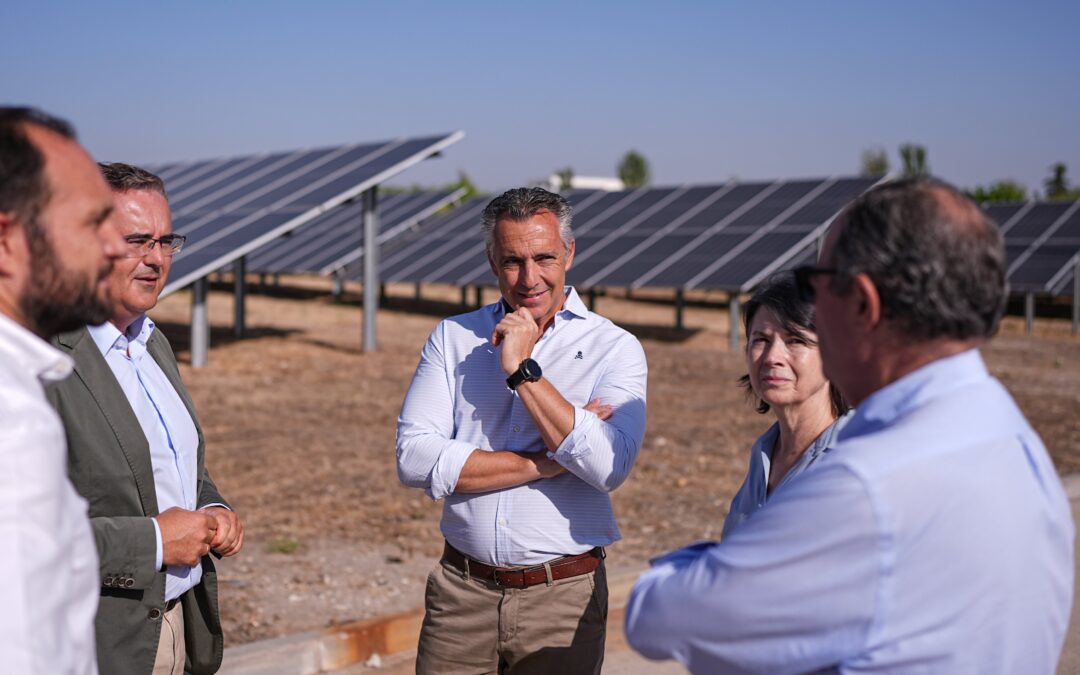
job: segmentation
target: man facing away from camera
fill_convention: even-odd
[[[647,366],[642,348],[635,337],[587,309],[565,277],[575,254],[570,205],[560,196],[536,187],[508,190],[489,204],[483,214],[488,260],[499,285],[502,299],[479,310],[443,320],[427,340],[398,421],[397,458],[401,482],[445,501],[441,529],[446,541],[443,558],[427,582],[425,617],[418,648],[417,673],[598,673],[603,661],[608,596],[602,549],[620,537],[608,495],[629,476],[644,435]]]
[[[233,555],[242,547],[243,529],[238,517],[225,503],[205,468],[203,435],[169,343],[146,313],[155,306],[167,279],[173,255],[181,249],[185,237],[173,233],[165,186],[157,176],[132,165],[117,163],[101,166],[116,203],[108,224],[122,236],[124,249],[104,287],[113,309],[107,321],[57,336],[56,344],[74,360],[75,376],[50,388],[48,394],[64,421],[68,436],[70,476],[79,492],[90,502],[90,516],[100,558],[100,602],[96,619],[98,660],[102,673],[139,675],[216,673],[223,651],[214,566],[208,554]]]
[[[97,607],[97,557],[84,499],[77,494],[66,472],[66,445],[60,420],[46,401],[43,385],[63,379],[71,373],[71,360],[44,341],[58,332],[106,319],[109,312],[101,287],[122,247],[118,236],[103,224],[113,207],[113,199],[93,160],[77,141],[70,124],[30,108],[0,107],[0,468],[0,663],[4,672],[48,675],[97,673],[94,646],[94,614]]]
[[[1069,503],[1045,448],[1005,388],[989,374],[978,350],[996,331],[1007,299],[1005,254],[999,229],[980,209],[952,186],[926,178],[877,186],[855,200],[831,226],[817,266],[795,270],[803,295],[816,299],[817,327],[825,373],[857,410],[830,453],[719,543],[688,547],[658,560],[634,587],[626,614],[626,634],[633,647],[650,658],[674,658],[698,673],[892,672],[1001,674],[1054,672],[1062,647],[1073,594],[1073,526]]]

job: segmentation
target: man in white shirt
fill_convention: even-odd
[[[48,675],[97,673],[94,649],[93,619],[97,603],[97,560],[85,502],[74,490],[66,472],[66,450],[61,422],[44,397],[43,384],[65,378],[71,371],[71,361],[41,339],[90,321],[102,321],[109,313],[100,286],[122,248],[116,234],[102,225],[112,208],[112,195],[69,124],[32,109],[1,107],[0,112],[0,468],[0,660],[4,672]]]
[[[205,468],[203,438],[191,400],[181,380],[173,352],[146,312],[154,307],[168,277],[173,255],[181,249],[185,238],[172,232],[170,211],[161,179],[135,166],[117,163],[102,165],[102,171],[113,192],[116,207],[108,223],[123,237],[124,249],[104,287],[113,308],[107,322],[59,335],[55,342],[74,360],[75,376],[50,388],[48,394],[64,421],[68,437],[70,474],[77,490],[90,501],[90,516],[100,558],[101,599],[96,621],[98,662],[101,672],[119,675],[214,673],[221,664],[222,644],[215,571],[208,554],[234,555],[242,545],[243,529],[235,513],[227,507]]]
[[[633,589],[626,613],[626,635],[632,646],[651,658],[674,658],[698,673],[904,673],[1053,674],[1061,651],[1073,596],[1073,526],[1070,506],[1046,449],[1004,387],[989,374],[977,349],[996,332],[1007,298],[1005,253],[998,227],[958,190],[937,180],[917,179],[879,185],[861,196],[831,225],[818,265],[794,270],[804,297],[816,298],[817,331],[826,375],[857,408],[829,454],[717,544],[699,544],[658,559]]]
[[[488,204],[483,216],[489,261],[502,295],[498,303],[440,322],[424,347],[398,422],[397,455],[399,477],[405,485],[424,489],[433,499],[445,499],[441,529],[446,541],[444,558],[429,578],[417,663],[417,673],[598,673],[603,660],[607,599],[603,548],[620,538],[608,494],[626,479],[636,459],[644,433],[647,367],[643,350],[635,337],[588,310],[564,278],[575,254],[570,205],[562,197],[537,187],[510,190]]]

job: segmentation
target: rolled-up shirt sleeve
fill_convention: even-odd
[[[423,488],[432,499],[442,499],[454,491],[463,466],[475,447],[471,443],[454,440],[453,397],[449,373],[445,364],[443,345],[445,326],[441,323],[430,336],[422,351],[420,361],[405,399],[398,419],[396,453],[399,479],[405,486]]]
[[[576,476],[600,491],[613,491],[628,477],[640,450],[646,427],[646,407],[647,365],[644,351],[638,341],[630,335],[625,334],[611,355],[604,373],[593,390],[592,398],[613,407],[613,415],[604,422],[596,415],[581,408],[575,410],[574,428],[550,456]]]

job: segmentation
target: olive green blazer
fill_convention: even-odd
[[[65,424],[68,447],[69,474],[75,488],[89,503],[89,514],[100,560],[101,596],[95,625],[99,671],[104,675],[149,675],[152,671],[161,631],[166,573],[155,568],[156,538],[151,517],[159,514],[149,447],[136,417],[121,388],[86,328],[55,337],[54,344],[74,359],[74,374],[48,388],[47,394]],[[182,597],[187,655],[186,671],[198,675],[217,672],[222,660],[223,640],[217,601],[217,578],[212,560],[207,556],[202,559],[202,582]],[[204,466],[204,438],[189,394],[181,380],[175,357],[165,336],[154,329],[146,349],[175,388],[190,413],[198,433],[198,505],[225,503]]]

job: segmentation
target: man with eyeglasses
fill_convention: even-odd
[[[1055,672],[1070,614],[1074,575],[1072,511],[1047,450],[1005,388],[988,371],[978,351],[996,332],[1007,301],[1006,258],[999,228],[970,200],[949,184],[926,178],[885,183],[860,196],[832,223],[817,266],[798,269],[795,276],[805,297],[815,299],[817,333],[826,375],[857,409],[830,452],[720,543],[691,546],[662,558],[637,582],[626,610],[627,637],[635,649],[652,658],[675,658],[695,672],[797,672],[1047,674]]]
[[[48,392],[67,428],[70,475],[79,492],[90,501],[90,515],[101,561],[101,597],[96,621],[98,661],[102,674],[214,673],[220,666],[223,644],[217,602],[215,569],[208,554],[235,555],[243,544],[243,528],[237,516],[225,503],[206,470],[202,432],[169,343],[146,313],[154,307],[166,282],[173,257],[183,247],[184,237],[172,232],[170,211],[162,179],[138,167],[118,163],[101,165],[101,171],[112,190],[116,207],[109,223],[123,239],[124,249],[105,285],[104,294],[113,310],[108,322],[57,336],[56,344],[74,359],[76,375]]]

